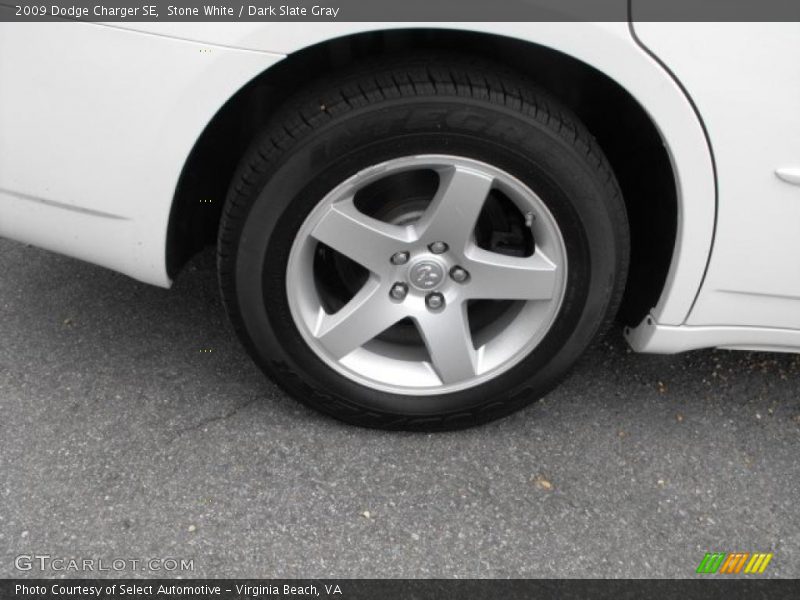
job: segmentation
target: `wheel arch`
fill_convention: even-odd
[[[200,135],[184,164],[174,197],[168,226],[166,256],[168,273],[174,277],[188,258],[205,244],[214,242],[226,191],[239,159],[255,134],[278,106],[305,82],[356,61],[395,52],[422,51],[461,52],[504,63],[528,76],[573,110],[595,136],[612,165],[623,190],[632,230],[632,264],[623,306],[623,318],[629,323],[637,323],[650,311],[661,322],[683,322],[702,279],[713,232],[714,184],[709,151],[698,118],[681,90],[659,64],[639,48],[627,33],[604,24],[544,24],[531,24],[517,32],[430,28],[376,28],[318,40],[289,50],[286,57],[243,86],[219,110]],[[583,27],[585,35],[577,36],[568,27]]]

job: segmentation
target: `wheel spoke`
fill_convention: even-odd
[[[436,195],[416,226],[417,234],[427,242],[446,240],[455,251],[462,251],[471,239],[479,216],[494,181],[491,176],[465,167],[458,166],[440,171],[440,184]]]
[[[358,211],[351,198],[332,204],[311,233],[312,237],[325,244],[373,272],[379,272],[387,267],[391,255],[404,248],[413,237],[410,228],[391,225],[370,217]]]
[[[381,286],[376,280],[370,279],[348,303],[333,315],[327,314],[321,308],[313,336],[336,358],[340,359],[369,341],[402,319],[405,315],[400,305],[393,303],[389,298],[385,286]]]
[[[448,306],[442,312],[418,316],[416,320],[430,356],[432,365],[443,384],[455,383],[470,379],[476,375],[478,358],[469,328],[466,303],[459,302]]]
[[[526,258],[509,256],[491,252],[475,247],[468,252],[465,266],[470,273],[471,279],[464,292],[473,299],[520,300],[547,300],[553,298],[556,293],[556,285],[558,268],[549,258],[539,251]]]

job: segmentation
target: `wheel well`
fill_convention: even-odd
[[[257,131],[261,129],[273,111],[301,86],[327,72],[365,58],[408,51],[435,51],[460,52],[498,61],[530,77],[575,112],[592,133],[610,161],[623,192],[631,228],[632,246],[631,266],[620,315],[627,323],[637,323],[657,302],[665,283],[675,243],[677,224],[677,195],[671,163],[658,131],[642,107],[622,87],[601,72],[567,55],[532,43],[481,33],[423,29],[406,29],[364,33],[323,42],[291,55],[243,87],[221,108],[200,136],[183,168],[172,207],[167,240],[167,269],[173,278],[189,258],[204,246],[215,243],[223,203],[237,163]]]

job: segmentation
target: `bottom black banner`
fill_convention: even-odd
[[[337,600],[435,600],[481,598],[500,598],[506,600],[538,598],[613,599],[671,598],[707,600],[749,598],[797,598],[800,594],[800,580],[758,580],[748,579],[638,580],[492,580],[390,579],[236,580],[229,579],[177,580],[46,579],[0,580],[0,599],[68,600],[113,599],[157,600],[178,599],[264,600],[322,598]]]

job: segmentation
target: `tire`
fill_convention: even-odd
[[[522,77],[488,62],[445,56],[385,59],[340,73],[294,97],[270,121],[242,159],[229,191],[220,226],[218,261],[221,292],[233,326],[256,363],[292,396],[317,410],[351,424],[388,429],[443,430],[463,428],[503,417],[535,401],[556,385],[615,314],[624,287],[629,257],[629,233],[624,205],[612,169],[591,136],[573,114]],[[452,236],[445,252],[435,242],[446,234]]]

